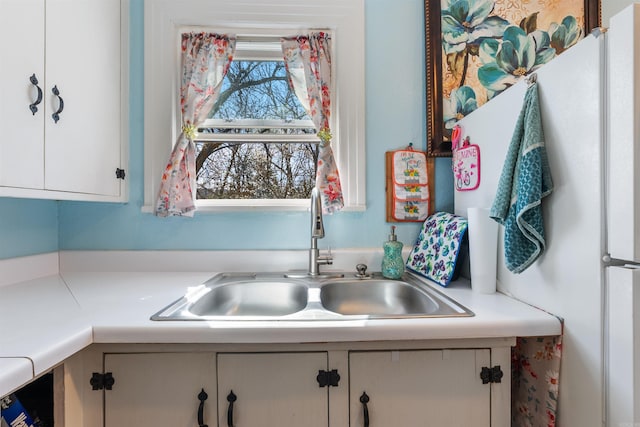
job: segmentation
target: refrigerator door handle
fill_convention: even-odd
[[[640,268],[640,263],[633,261],[624,260],[610,257],[612,256],[608,253],[602,256],[602,260],[605,267],[615,267],[636,268]]]

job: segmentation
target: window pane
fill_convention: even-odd
[[[223,84],[220,97],[207,123],[199,130],[201,139],[197,144],[197,199],[295,199],[308,198],[314,184],[317,156],[316,144],[308,142],[286,142],[280,138],[297,138],[316,133],[313,123],[289,86],[283,61],[259,61],[237,60],[232,62]]]
[[[286,75],[284,61],[258,61],[236,60],[231,63],[228,73],[223,81],[220,97],[210,118],[231,120],[238,119],[285,120],[311,120],[290,87]]]
[[[308,198],[315,183],[317,156],[317,145],[307,143],[256,143],[230,144],[222,143],[197,143],[198,159],[204,159],[197,167],[197,199],[299,199]]]

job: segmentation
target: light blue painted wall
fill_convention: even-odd
[[[58,250],[58,209],[57,202],[51,201],[5,198],[0,198],[0,259],[3,259],[49,252]]]
[[[61,202],[59,211],[60,249],[155,249],[159,250],[246,249],[297,249],[309,247],[309,213],[256,213],[196,214],[194,218],[158,218],[141,212],[143,195],[143,0],[131,0],[130,151],[130,164],[128,174],[131,200],[126,204]],[[366,55],[367,211],[359,213],[339,213],[325,217],[326,238],[321,242],[321,247],[331,246],[335,248],[380,246],[388,234],[388,225],[385,221],[385,201],[384,152],[413,142],[424,149],[425,133],[423,0],[366,0]],[[436,209],[453,211],[452,182],[449,159],[437,159]],[[419,224],[399,224],[398,229],[399,240],[412,245],[419,231]]]

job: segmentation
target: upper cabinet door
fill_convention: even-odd
[[[44,155],[43,148],[45,104],[43,96],[38,104],[38,88],[44,90],[45,79],[44,54],[44,17],[45,9],[44,0],[0,0],[0,51],[3,57],[0,66],[0,186],[5,186],[42,189],[44,185]],[[37,83],[31,81],[32,75]]]
[[[47,87],[42,89],[47,93],[47,106],[50,110],[45,119],[46,138],[45,143],[45,180],[47,189],[112,196],[120,195],[120,183],[115,174],[120,165],[121,129],[121,2],[113,0],[46,0],[46,51]],[[60,109],[57,121],[51,115]],[[54,87],[58,90],[58,95],[53,94]]]

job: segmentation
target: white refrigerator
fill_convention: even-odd
[[[565,320],[558,409],[558,425],[562,427],[585,426],[640,427],[640,272],[630,265],[640,262],[640,4],[633,4],[612,18],[608,31],[596,31],[536,71],[545,142],[554,184],[554,192],[542,201],[547,249],[533,265],[520,274],[512,274],[505,268],[502,234],[498,246],[497,287],[499,291],[556,315]],[[505,156],[528,84],[523,80],[460,121],[463,135],[480,148],[480,186],[475,191],[455,191],[455,213],[465,216],[469,207],[491,207]]]
[[[604,292],[605,306],[605,348],[607,420],[609,426],[640,426],[640,269],[640,164],[640,4],[634,4],[610,20],[611,30],[608,34],[609,58],[608,96],[609,126],[606,155],[606,166],[605,216],[607,243],[605,255],[606,271]]]

